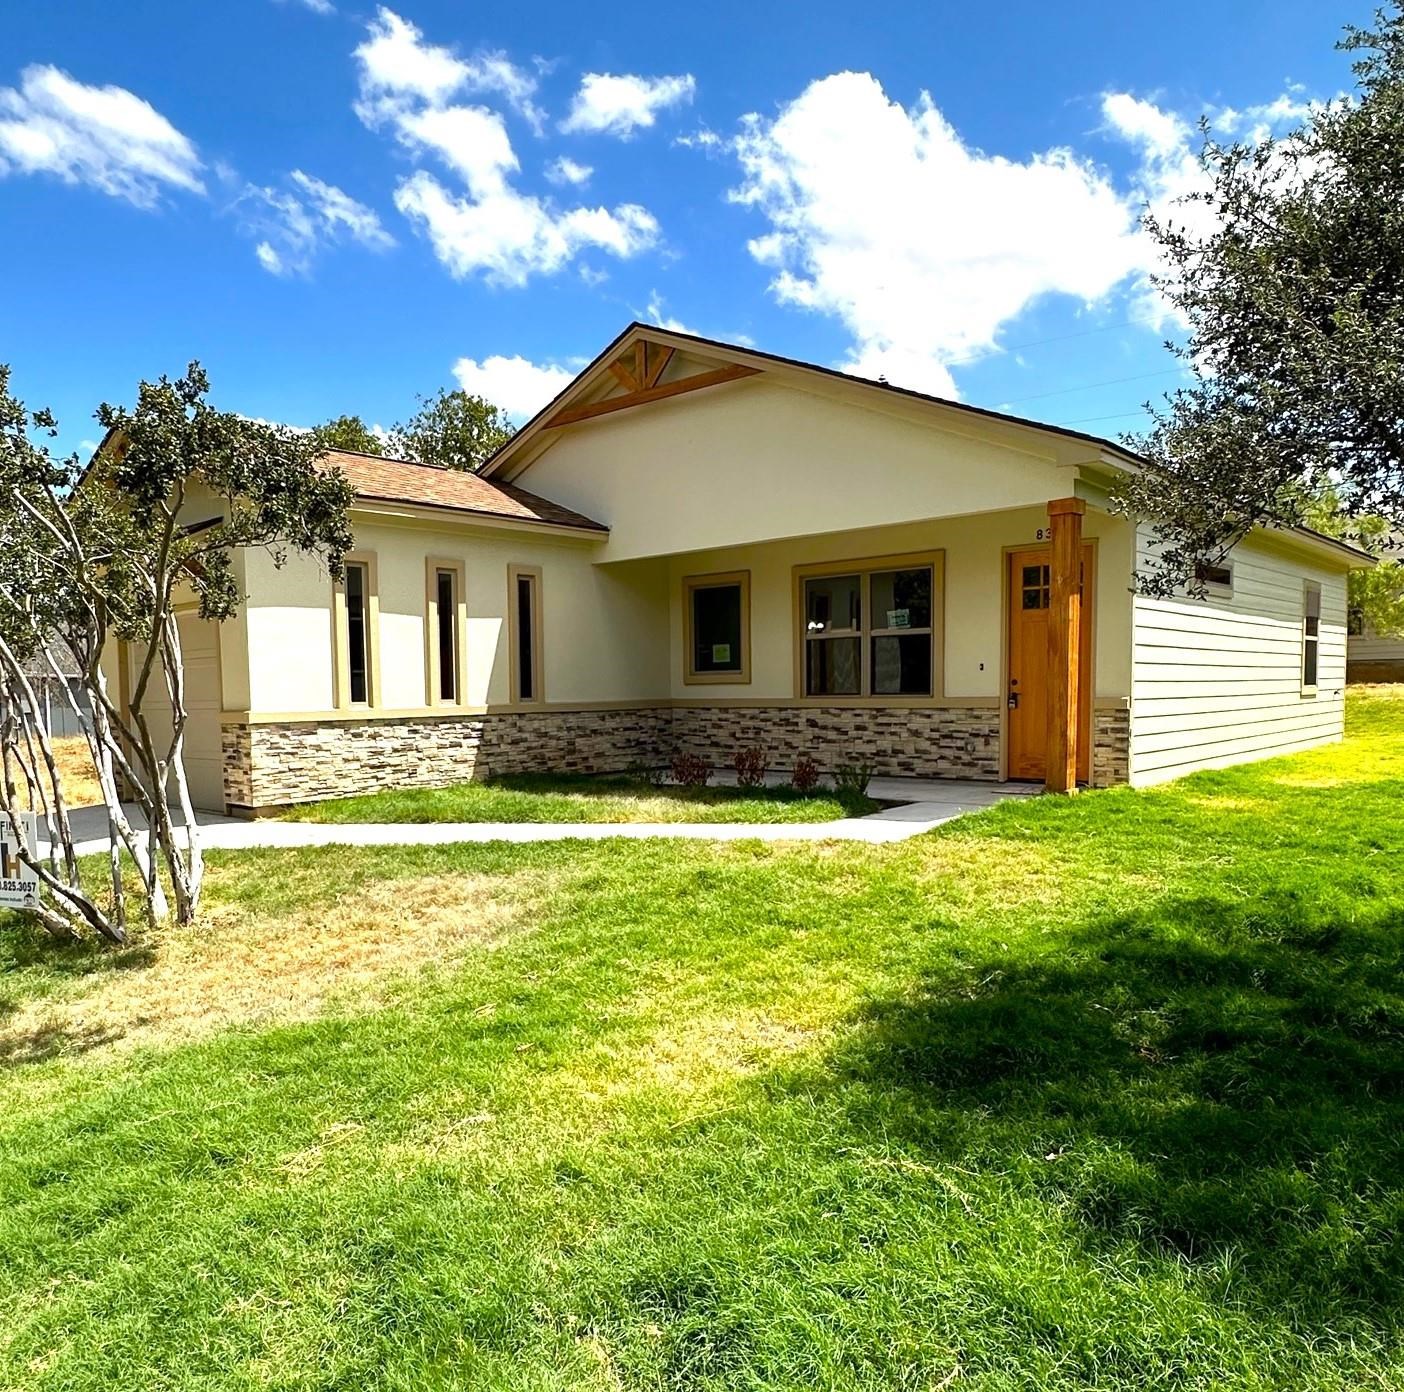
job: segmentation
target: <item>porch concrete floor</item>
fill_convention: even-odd
[[[240,819],[199,811],[196,818],[205,851],[333,845],[416,845],[494,842],[524,843],[561,840],[672,838],[713,840],[812,841],[843,840],[876,844],[906,840],[965,814],[986,809],[1006,799],[1031,796],[1041,790],[1035,785],[969,781],[874,778],[869,787],[870,797],[896,804],[863,817],[815,823],[754,824],[748,823],[399,823],[329,824]],[[79,855],[106,853],[108,846],[104,808],[85,808],[72,811],[70,819]],[[126,813],[135,827],[145,826],[136,807],[128,805]],[[734,775],[716,775],[714,783],[735,783]]]

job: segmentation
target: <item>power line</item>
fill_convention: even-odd
[[[1049,424],[1064,426],[1110,420],[1130,418],[1144,414],[1144,408],[1136,410],[1108,415],[1074,419],[1058,422],[1049,422]]]
[[[1016,398],[1005,398],[1003,404],[1011,405],[1113,385],[1118,385],[1182,373],[1183,369],[1176,367],[1155,372],[1093,382]]]
[[[963,366],[987,360],[992,356],[1074,339],[1132,326],[1136,321],[1128,319],[1111,324],[1016,344],[998,345],[962,358],[944,360],[945,367]]]

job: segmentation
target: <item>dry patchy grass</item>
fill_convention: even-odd
[[[60,993],[24,1003],[0,1021],[0,1061],[21,1062],[66,1050],[104,1057],[140,1046],[182,1044],[232,1027],[265,1026],[310,1019],[348,1002],[365,1009],[383,1001],[390,986],[428,968],[457,961],[467,948],[496,946],[520,923],[525,902],[520,881],[487,875],[436,875],[371,884],[312,912],[270,917],[236,905],[216,905],[206,912],[197,928],[162,930],[131,945],[122,968],[80,977]]]
[[[97,805],[102,802],[102,795],[86,739],[83,735],[56,737],[51,741],[60,782],[69,808]],[[45,792],[50,789],[45,779]]]

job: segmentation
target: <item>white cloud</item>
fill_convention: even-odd
[[[555,364],[537,364],[520,356],[506,357],[495,354],[479,362],[466,356],[454,363],[453,372],[461,388],[467,393],[480,396],[498,406],[512,418],[519,421],[531,417],[565,388],[576,374],[568,368]]]
[[[247,186],[238,204],[246,229],[260,237],[254,253],[263,268],[276,276],[307,273],[317,253],[327,244],[350,242],[374,251],[384,251],[395,245],[394,238],[384,229],[376,212],[336,187],[296,169],[288,177],[296,192],[270,187]]]
[[[419,150],[431,150],[462,177],[475,199],[502,194],[506,187],[506,176],[518,169],[519,165],[501,116],[483,107],[454,106],[406,112],[397,121],[398,133],[403,142]]]
[[[646,78],[641,76],[586,73],[561,129],[566,132],[606,133],[627,138],[635,129],[654,126],[659,110],[691,101],[697,87],[691,74]]]
[[[665,330],[699,336],[699,331],[666,312],[664,300],[655,289],[651,294],[642,318],[647,322]]]
[[[329,16],[336,12],[335,5],[329,0],[293,0],[304,8],[318,15]],[[279,3],[287,3],[289,0],[279,0]]]
[[[1064,294],[1089,303],[1101,299],[1141,265],[1134,210],[1104,174],[1066,149],[1048,150],[1022,162],[985,154],[966,145],[924,93],[910,111],[891,101],[871,74],[841,73],[815,82],[773,120],[748,116],[735,146],[744,178],[731,197],[765,216],[771,230],[749,243],[753,257],[773,269],[772,290],[781,301],[837,317],[854,338],[846,369],[944,395],[956,394],[948,363],[994,349],[1000,328],[1045,294]]]
[[[1127,93],[1107,93],[1101,101],[1105,131],[1134,149],[1138,160],[1130,196],[1137,211],[1148,210],[1158,221],[1180,228],[1194,238],[1210,236],[1220,223],[1213,205],[1198,197],[1212,190],[1212,181],[1198,160],[1201,138],[1194,124],[1181,115]],[[1291,88],[1273,100],[1238,110],[1223,108],[1209,113],[1215,130],[1257,144],[1296,127],[1323,104],[1306,98],[1300,88]],[[1157,249],[1145,234],[1140,235],[1140,273],[1132,299],[1132,313],[1139,322],[1157,332],[1186,327],[1183,320],[1152,285],[1150,275],[1161,266]],[[1278,165],[1285,177],[1299,177],[1305,166]]]
[[[561,156],[550,164],[545,171],[547,180],[558,185],[581,186],[588,182],[594,172],[592,167],[581,164],[565,156]]]
[[[441,105],[460,93],[499,94],[538,131],[545,118],[533,100],[538,86],[536,77],[513,64],[502,51],[483,51],[465,60],[448,48],[426,43],[419,28],[382,5],[369,26],[369,38],[354,50],[361,69],[361,95],[356,110],[367,125],[374,126],[417,103]]]
[[[147,102],[121,87],[85,85],[52,65],[33,65],[22,70],[19,88],[0,88],[0,176],[10,173],[49,173],[71,184],[86,185],[144,208],[154,207],[167,187],[203,194],[202,167],[195,145]]]
[[[461,92],[492,88],[514,103],[523,96],[512,75],[535,86],[500,54],[464,61],[447,49],[427,43],[418,29],[383,7],[370,26],[370,38],[356,50],[361,70],[357,114],[372,129],[387,129],[413,156],[435,156],[464,182],[466,198],[425,168],[418,168],[401,180],[395,192],[395,205],[428,239],[440,261],[459,279],[479,272],[495,283],[520,286],[533,275],[558,272],[583,250],[596,249],[623,258],[635,255],[656,243],[660,230],[652,214],[638,204],[560,209],[553,201],[521,192],[511,181],[520,168],[502,114],[487,107],[454,101]],[[558,161],[556,168],[574,183],[590,172],[573,161]]]
[[[459,279],[480,271],[496,283],[523,286],[532,274],[557,272],[581,250],[594,247],[624,259],[656,243],[659,228],[651,213],[638,205],[626,204],[614,208],[579,208],[561,213],[550,208],[540,200],[507,188],[500,194],[474,200],[457,197],[423,169],[399,184],[394,199],[402,214],[423,228],[441,262]]]

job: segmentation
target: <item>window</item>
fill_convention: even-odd
[[[509,585],[512,698],[515,703],[536,703],[542,701],[540,569],[533,567],[511,566],[509,570]]]
[[[935,695],[935,601],[938,563],[933,559],[908,564],[878,563],[801,577],[800,600],[803,693],[808,698],[920,698]]]
[[[460,562],[429,557],[426,562],[426,696],[428,705],[445,704],[454,705],[462,703],[465,678],[465,665],[463,641],[463,568]]]
[[[1232,567],[1225,565],[1200,562],[1196,564],[1194,574],[1196,582],[1202,587],[1207,595],[1223,597],[1232,596]]]
[[[1314,693],[1317,686],[1318,677],[1321,599],[1321,585],[1315,582],[1306,582],[1304,588],[1304,608],[1302,654],[1302,687],[1304,692]]]
[[[713,682],[749,683],[749,571],[729,574],[691,577],[684,579],[684,607],[685,681],[691,684]]]
[[[345,637],[347,665],[347,690],[350,704],[370,704],[370,671],[369,566],[364,562],[353,561],[345,564],[344,583]]]

